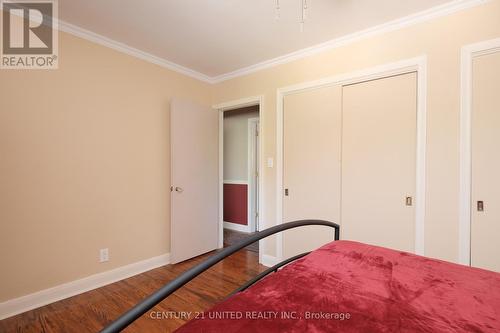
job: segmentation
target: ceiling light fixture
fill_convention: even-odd
[[[303,32],[304,30],[304,26],[307,16],[307,8],[308,10],[307,0],[300,0],[301,8],[301,15],[299,20],[300,26],[300,31]],[[275,7],[275,20],[280,20],[281,16],[280,10],[281,12],[280,0],[276,0]]]

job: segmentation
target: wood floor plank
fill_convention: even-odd
[[[109,285],[0,321],[0,333],[77,333],[96,332],[115,318],[148,295],[186,270],[207,258],[211,254],[207,254],[176,265],[167,265]],[[218,264],[192,281],[155,307],[152,311],[176,314],[206,310],[223,299],[243,283],[264,270],[264,266],[258,264],[258,253],[246,250],[242,250]],[[153,319],[150,311],[125,330],[125,332],[144,332],[159,333],[172,332],[187,321],[179,316],[171,319]]]

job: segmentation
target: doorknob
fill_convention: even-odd
[[[482,212],[484,211],[484,202],[482,201],[477,201],[477,211]]]
[[[183,191],[184,190],[180,187],[175,187],[175,191],[179,193],[182,193]]]

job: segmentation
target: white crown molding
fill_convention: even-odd
[[[213,78],[209,77],[209,76],[159,57],[138,49],[99,34],[93,32],[59,19],[53,21],[55,24],[55,29],[59,30],[106,47],[113,49],[117,51],[140,59],[160,66],[162,67],[190,77],[204,82],[213,84]],[[13,12],[14,15],[21,16],[17,13]]]
[[[113,283],[130,277],[168,264],[170,263],[170,254],[162,255],[100,273],[67,283],[4,302],[0,303],[0,320],[58,301],[70,297]]]
[[[213,83],[213,79],[206,75],[191,69],[146,52],[109,38],[98,34],[61,20],[58,20],[59,30],[84,39],[104,46],[154,64],[204,82],[209,83]]]
[[[212,83],[218,83],[235,78],[253,73],[265,69],[294,61],[326,51],[341,47],[358,41],[367,38],[397,30],[438,18],[452,14],[456,12],[480,5],[490,2],[492,0],[455,0],[455,1],[431,8],[427,10],[376,26],[319,44],[284,55],[224,74],[210,78]]]
[[[470,8],[484,4],[493,0],[455,0],[448,3],[398,19],[357,32],[287,54],[227,73],[216,76],[210,76],[159,57],[117,41],[58,19],[59,30],[132,56],[207,83],[214,84],[250,74],[265,69],[287,63],[353,43],[363,39],[401,29],[458,12]]]

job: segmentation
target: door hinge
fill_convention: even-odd
[[[256,136],[259,136],[259,129],[256,128]]]

